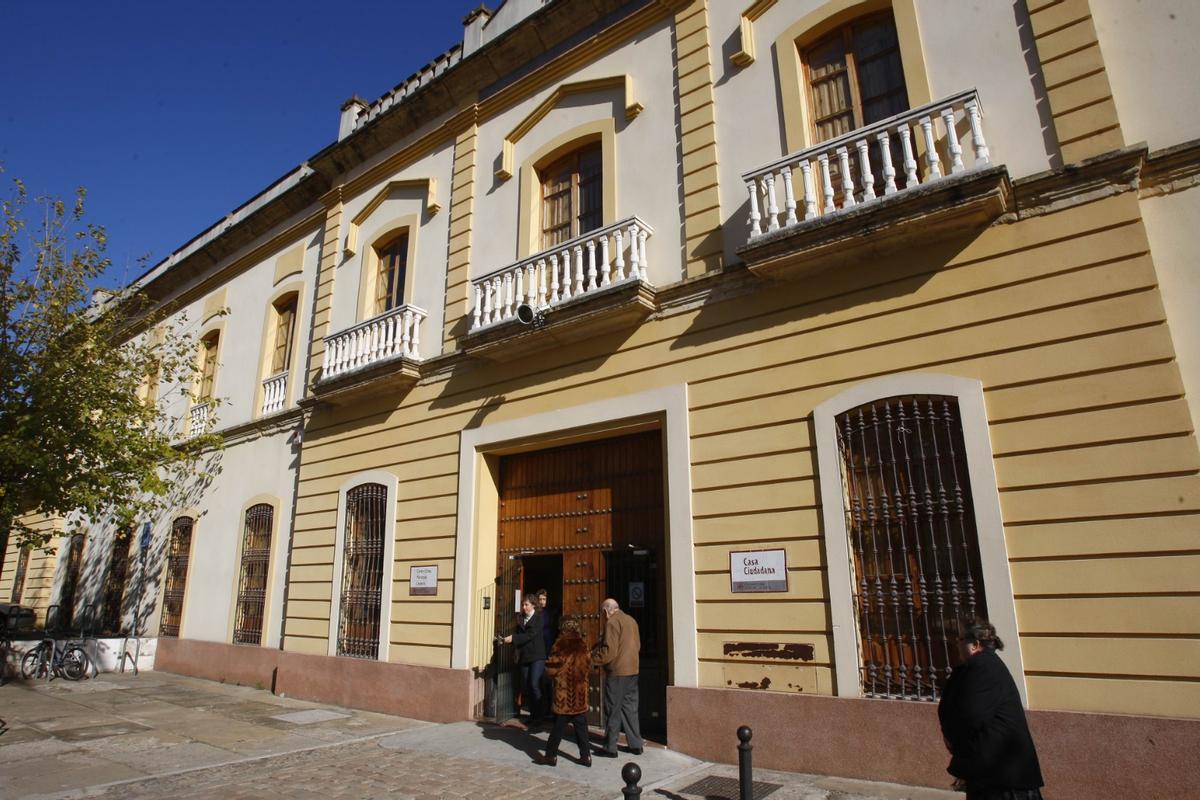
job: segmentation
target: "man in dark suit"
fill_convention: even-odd
[[[521,606],[521,615],[518,619],[516,631],[502,640],[506,643],[511,643],[517,646],[517,663],[520,670],[523,704],[529,715],[530,722],[537,722],[543,713],[542,681],[545,669],[546,651],[543,629],[544,625],[543,616],[537,608],[537,598],[533,595],[524,595]]]

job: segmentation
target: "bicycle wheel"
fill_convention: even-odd
[[[59,669],[63,677],[72,681],[77,681],[87,676],[90,671],[90,659],[82,647],[73,646],[66,649],[63,654]]]
[[[42,657],[42,650],[40,647],[29,651],[23,656],[21,663],[21,673],[24,678],[28,679],[44,677],[48,673],[47,663]]]

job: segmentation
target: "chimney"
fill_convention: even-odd
[[[463,18],[464,32],[462,54],[464,58],[480,48],[483,42],[483,29],[494,13],[487,9],[482,3],[478,8],[471,11]]]
[[[364,100],[356,95],[351,97],[342,104],[338,137],[338,141],[343,140],[355,130],[355,124],[360,114],[366,111],[369,105]]]

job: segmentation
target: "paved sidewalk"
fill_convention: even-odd
[[[675,800],[718,800],[724,788],[711,782],[701,795],[684,791],[705,778],[736,778],[736,767],[702,762],[661,747],[649,747],[642,756],[596,760],[590,769],[575,763],[575,744],[565,743],[557,769],[532,764],[532,755],[545,745],[545,731],[531,733],[474,722],[439,725],[404,718],[277,697],[268,692],[155,672],[108,674],[76,684],[63,681],[11,683],[0,688],[0,715],[11,727],[0,738],[0,797],[45,800],[52,798],[170,798],[174,800],[221,798],[421,798],[563,798],[567,800],[613,800],[621,797],[620,768],[635,760],[643,770],[643,798]],[[943,791],[758,770],[754,780],[778,785],[768,796],[773,800],[948,800],[962,796]]]

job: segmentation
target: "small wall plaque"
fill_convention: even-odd
[[[410,566],[410,595],[437,595],[438,568],[435,564],[428,566]]]
[[[782,549],[772,550],[730,551],[731,592],[736,593],[771,592],[786,592],[788,588],[786,561],[786,551]]]

